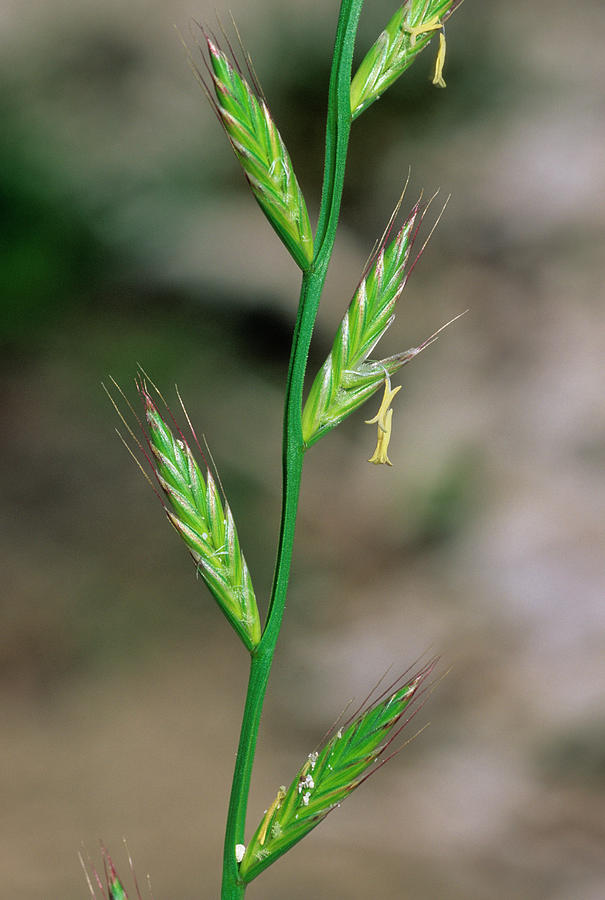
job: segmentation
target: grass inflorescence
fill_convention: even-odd
[[[192,556],[198,572],[249,654],[250,672],[231,789],[224,842],[221,900],[243,900],[247,884],[299,841],[394,754],[393,743],[412,716],[411,705],[420,698],[433,661],[412,675],[405,674],[376,697],[375,692],[306,759],[289,785],[281,787],[246,846],[246,819],[254,759],[264,700],[287,600],[304,458],[309,449],[383,387],[379,410],[367,422],[377,427],[377,444],[369,462],[388,466],[393,413],[392,404],[401,387],[392,385],[391,377],[435,340],[442,327],[416,347],[381,359],[371,359],[372,352],[393,321],[396,305],[426,242],[417,253],[413,247],[428,206],[417,202],[396,232],[394,226],[401,198],[382,238],[368,261],[325,361],[304,397],[310,343],[337,232],[352,123],[406,70],[436,35],[439,41],[433,83],[444,87],[445,22],[463,0],[407,0],[394,14],[352,77],[353,53],[363,0],[341,0],[328,89],[324,175],[315,239],[305,202],[288,152],[256,78],[249,55],[244,51],[247,74],[243,71],[224,32],[230,55],[220,48],[217,38],[202,29],[202,66],[189,58],[260,206],[303,274],[285,387],[282,451],[282,507],[275,567],[266,620],[262,628],[252,581],[240,546],[235,521],[214,467],[208,465],[183,405],[191,439],[187,438],[150,379],[141,376],[136,384],[144,410],[133,430],[120,413],[134,447],[129,447],[160,498],[167,517]],[[106,891],[95,872],[97,886],[108,900],[125,900],[126,894],[110,859],[105,856]]]

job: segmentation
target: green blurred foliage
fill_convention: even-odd
[[[408,538],[408,547],[418,552],[429,550],[441,550],[463,532],[464,527],[472,518],[476,505],[476,499],[480,495],[482,478],[479,452],[477,448],[469,448],[464,452],[458,448],[453,456],[445,461],[444,467],[423,485],[410,486],[405,506],[405,522],[401,522],[402,532],[407,527],[411,533]]]
[[[70,194],[71,188],[43,157],[42,148],[33,147],[31,137],[21,130],[0,101],[3,128],[0,134],[0,279],[0,343],[29,346],[36,341],[43,329],[56,323],[70,309],[85,302],[99,277],[104,250],[93,235],[85,214],[74,203]]]
[[[605,785],[605,722],[602,718],[578,723],[573,729],[557,734],[550,734],[547,740],[543,741],[536,756],[536,760],[541,775],[559,782],[581,784],[602,790]]]

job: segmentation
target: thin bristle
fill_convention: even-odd
[[[356,708],[347,720],[342,723],[345,727],[362,713],[365,707],[372,705],[372,698],[373,696],[392,668],[392,663],[380,677],[376,683],[371,689],[362,701]]]
[[[427,237],[423,243],[418,253],[408,269],[408,274],[409,276],[422,256],[425,250],[444,214],[447,206],[451,198],[451,194],[449,194],[444,203],[434,223],[431,228]],[[432,203],[438,195],[439,191],[438,189],[429,200],[422,214],[421,222],[427,213]]]
[[[96,896],[90,877],[83,858],[81,853],[79,851],[78,856],[81,866],[83,870],[86,881],[91,895],[94,900],[96,900]]]
[[[245,61],[247,70],[255,90],[261,99],[268,105],[263,89],[255,69],[251,55],[247,50],[242,40],[240,32],[232,11],[229,12],[231,23],[237,37],[239,47]]]
[[[159,498],[160,496],[151,480],[151,479],[134,452],[117,427],[115,431],[133,460],[148,483],[156,493]]]
[[[143,375],[143,383],[145,387],[148,382],[166,408],[168,404],[164,397],[159,388],[152,379],[140,363],[137,363],[137,368],[139,375]]]
[[[123,841],[127,854],[129,865],[138,899],[138,900],[142,900],[142,898],[137,879],[136,873],[131,855],[128,846],[127,842],[125,837],[123,837]]]
[[[393,227],[403,202],[411,176],[411,167],[409,167],[407,177],[403,189],[390,217],[381,237],[376,241],[372,250],[364,266],[358,287],[368,274],[377,257],[388,241]],[[410,215],[411,218],[418,208],[422,197],[422,192],[417,202]]]
[[[435,681],[429,679],[440,660],[438,656],[425,670],[422,674],[416,685],[410,706],[414,704],[414,710],[408,719],[405,720],[405,724],[399,726],[393,737],[395,737],[402,731],[405,726],[424,706],[444,676],[442,676]]]
[[[107,884],[109,897],[111,898],[110,878],[108,869],[107,852],[104,846],[101,843],[101,848],[105,878]]]
[[[363,716],[370,710],[379,706],[385,699],[395,694],[406,686],[406,683],[412,684],[414,681],[418,682],[426,676],[437,662],[436,658],[428,663],[411,678],[409,674],[413,667],[409,667],[405,672],[401,674],[376,697],[371,697],[375,689],[373,689],[367,699],[356,714],[344,724],[347,726],[356,718]],[[410,700],[416,692],[415,690]]]
[[[408,746],[414,741],[432,724],[429,722],[424,725],[401,745],[384,758],[381,758],[379,763],[369,772],[360,779],[356,786],[359,787],[380,770],[385,765],[397,756]],[[404,723],[406,724],[411,720],[412,716]]]
[[[211,90],[194,59],[189,46],[177,26],[175,26],[177,33],[186,53],[187,61],[191,69],[196,80],[202,89],[214,112],[218,120],[222,126],[222,121],[219,110]],[[196,44],[200,50],[203,63],[211,78],[211,73],[200,45],[195,41]],[[195,23],[199,29],[203,31],[202,27],[199,23]],[[190,30],[194,21],[190,24]]]
[[[418,668],[421,659],[424,654],[422,654],[403,672],[388,686],[383,691],[373,702],[374,705],[380,703],[384,698],[401,689],[406,683],[419,682],[425,679],[428,674],[432,671],[439,661],[439,657],[435,656],[430,658],[422,667]]]
[[[264,100],[264,95],[256,77],[254,70],[251,64],[250,54],[246,51],[233,15],[232,11],[228,11],[237,39],[237,43],[243,59],[244,66],[241,65],[237,54],[225,28],[218,14],[216,16],[222,36],[228,48],[230,57],[241,77],[245,79],[244,65],[253,87],[256,94]]]
[[[107,900],[107,896],[102,882],[97,870],[90,857],[90,856],[87,850],[86,853],[89,867],[95,882],[101,894],[101,897]],[[96,899],[96,894],[93,887],[93,894]]]
[[[124,426],[127,430],[131,438],[140,446],[139,442],[125,418],[113,397],[104,383],[102,383],[102,387],[108,397]],[[142,428],[142,424],[129,401],[119,385],[111,375],[110,377],[111,382],[118,391],[120,395],[139,424]]]
[[[345,705],[330,727],[326,731],[319,740],[314,748],[316,750],[327,742],[336,732],[340,724],[346,727],[346,724],[352,719],[343,720],[343,718],[354,701],[351,698]]]
[[[226,494],[222,482],[220,474],[213,455],[205,434],[202,435],[205,448],[211,462],[213,475],[218,484],[220,490],[226,504]]]
[[[469,312],[469,308],[461,313],[458,314],[443,325],[427,338],[419,345],[415,349],[415,353],[421,352],[437,340],[440,333]]]
[[[185,406],[177,385],[175,383],[175,391],[180,405],[188,425],[191,435],[205,465],[209,468],[206,458],[201,446],[187,410]],[[214,468],[214,472],[218,479],[218,473],[211,454],[207,445],[206,446]]]
[[[399,735],[409,724],[423,708],[425,701],[415,705],[409,715],[401,719],[398,726],[381,749],[376,758],[381,758],[383,754],[392,743],[396,740]],[[374,774],[381,767],[381,763],[384,764],[392,758],[399,752],[399,747],[378,764],[367,776]],[[416,698],[412,698],[412,703]]]
[[[143,425],[126,396],[117,382],[110,375],[110,379],[124,401],[137,422],[149,451],[147,451],[130,426],[116,402],[104,383],[101,384],[103,388],[130,437],[144,458],[153,474],[157,477],[152,459],[151,448],[145,429]],[[161,501],[161,496],[130,445],[117,427],[115,431],[143,475]]]
[[[152,468],[153,464],[151,458],[152,450],[145,426],[128,398],[120,386],[111,375],[110,380],[118,392],[137,424],[149,453],[146,450],[134,433],[109,393],[106,389],[112,403],[129,434]],[[135,387],[139,385],[135,378]]]

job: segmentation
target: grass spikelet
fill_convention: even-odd
[[[209,36],[205,35],[210,61],[209,71],[212,79],[216,101],[214,105],[255,196],[265,215],[301,269],[308,269],[313,257],[313,237],[306,205],[287,150],[265,102],[230,62],[227,56]]]
[[[442,72],[445,52],[444,24],[463,0],[409,0],[398,9],[363,60],[353,79],[351,86],[351,113],[354,120],[383,94],[385,90],[409,68],[423,49],[427,46],[436,32],[440,32],[440,42],[433,83],[445,88]]]
[[[145,408],[145,415],[149,430],[150,460],[159,484],[167,500],[166,512],[172,524],[187,546],[197,566],[198,571],[217,601],[220,607],[249,650],[253,650],[260,641],[261,631],[257,605],[247,565],[241,550],[233,517],[228,504],[221,501],[220,492],[209,468],[204,476],[196,461],[189,445],[180,431],[175,435],[162,416],[144,384],[139,384],[139,392]]]
[[[90,875],[81,853],[79,855],[80,863],[83,869],[91,897],[97,900],[96,887],[104,900],[128,900],[128,895],[119,877],[111,857],[106,848],[101,844],[105,884],[104,885],[99,874],[89,858],[91,873]],[[129,863],[138,900],[142,900],[132,860],[129,853]]]
[[[309,447],[361,405],[380,387],[386,376],[392,375],[419,352],[420,347],[379,361],[369,361],[368,356],[394,320],[393,309],[405,286],[408,274],[407,263],[422,217],[417,203],[393,241],[387,245],[388,229],[383,240],[365,273],[337,332],[331,352],[314,380],[303,411],[303,435],[305,446]]]
[[[406,674],[395,681],[373,701],[369,698],[354,715],[329,737],[323,747],[311,753],[288,788],[282,787],[264,816],[247,848],[239,867],[239,875],[246,883],[252,880],[315,827],[353,791],[385,762],[381,757],[413,715],[409,710],[411,703],[418,697],[420,688],[437,661],[433,660],[411,677]]]

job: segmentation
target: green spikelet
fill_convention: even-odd
[[[199,573],[216,599],[220,607],[249,650],[253,650],[259,643],[261,634],[260,621],[254,592],[246,563],[240,548],[234,521],[229,506],[222,503],[218,489],[209,468],[204,478],[189,446],[182,435],[176,438],[160,414],[146,388],[142,384],[139,389],[144,405],[155,472],[169,505],[167,513],[171,522],[186,544],[197,565]]]
[[[403,726],[400,721],[422,683],[435,666],[433,661],[416,675],[402,684],[400,679],[386,691],[371,706],[364,705],[357,715],[339,729],[320,750],[310,755],[288,788],[282,787],[264,816],[245,852],[239,868],[240,877],[246,882],[251,881],[314,828],[354,790],[382,764],[377,761]]]
[[[426,346],[427,342],[418,347],[379,361],[368,360],[368,356],[393,321],[393,309],[404,288],[407,277],[406,267],[417,231],[417,220],[422,217],[417,204],[393,241],[380,247],[371,266],[361,281],[336,335],[331,352],[314,380],[303,410],[303,437],[306,448],[313,444],[371,397],[383,383],[386,375],[392,375]]]
[[[226,55],[206,36],[216,99],[216,108],[256,198],[267,218],[301,269],[308,269],[313,257],[313,238],[306,205],[285,146],[264,100],[257,97],[243,77],[233,68]]]
[[[463,0],[409,0],[398,9],[363,60],[353,79],[351,86],[351,112],[353,120],[383,94],[385,90],[409,68],[420,53],[429,43],[436,31],[440,32],[440,43],[433,83],[442,87],[446,86],[442,74],[445,51],[445,40],[443,34],[443,25]]]

